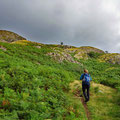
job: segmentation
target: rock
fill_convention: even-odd
[[[41,46],[34,46],[37,48],[41,48]]]
[[[100,93],[105,93],[101,90],[97,91]]]
[[[113,64],[120,64],[120,54],[118,53],[108,53],[103,55],[98,59],[103,62],[107,62]]]
[[[4,51],[8,50],[5,48],[6,47],[0,46],[0,50],[1,49]]]
[[[79,62],[74,60],[70,54],[65,52],[61,52],[56,50],[55,52],[51,52],[46,54],[52,57],[56,60],[61,63],[62,62],[65,60],[66,61],[74,63],[81,64]]]
[[[82,46],[84,47],[76,48],[68,48],[64,50],[68,51],[66,52],[73,53],[75,58],[80,59],[88,59],[89,55],[88,57],[88,53],[92,52],[99,53],[103,53],[105,52],[97,48],[88,46]]]

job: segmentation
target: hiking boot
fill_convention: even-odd
[[[88,102],[90,100],[86,99],[85,102]]]

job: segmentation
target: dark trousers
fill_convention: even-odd
[[[83,84],[82,85],[83,94],[86,100],[89,100],[89,91],[90,85],[84,84]],[[86,93],[86,89],[87,91],[87,96]]]

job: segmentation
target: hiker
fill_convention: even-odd
[[[81,75],[80,80],[82,80],[82,86],[83,94],[85,98],[85,102],[88,102],[89,100],[89,92],[90,86],[90,82],[92,79],[90,75],[91,74],[89,74],[87,69],[85,69],[83,74]],[[87,90],[87,96],[86,93],[86,88]]]

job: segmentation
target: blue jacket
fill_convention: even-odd
[[[83,80],[84,76],[90,77],[90,81],[88,82],[82,81],[82,84],[85,84],[90,85],[90,82],[92,79],[90,75],[91,74],[85,73],[83,73],[80,78],[80,80]]]

